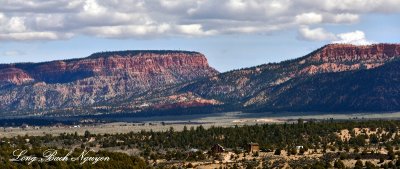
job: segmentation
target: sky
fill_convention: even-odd
[[[36,62],[85,57],[93,53],[103,51],[130,50],[180,50],[197,51],[206,55],[210,65],[221,72],[273,62],[277,62],[303,56],[326,44],[333,43],[348,43],[356,45],[367,45],[375,43],[400,43],[400,0],[30,0],[0,0],[0,63]]]

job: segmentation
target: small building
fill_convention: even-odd
[[[215,144],[211,149],[212,153],[221,153],[225,151],[225,148],[219,144]]]
[[[297,151],[298,150],[303,149],[305,148],[302,146],[296,146]]]
[[[258,143],[249,143],[247,146],[247,151],[253,153],[258,152],[260,149],[260,147]]]
[[[29,125],[24,123],[24,124],[21,125],[22,130],[23,129],[25,129],[29,128]]]
[[[125,141],[117,139],[116,142],[117,143],[124,143]]]
[[[195,153],[199,151],[199,149],[192,148],[188,150],[188,152],[193,153]]]

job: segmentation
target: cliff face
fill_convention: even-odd
[[[378,44],[362,46],[358,46],[346,44],[329,44],[303,57],[287,63],[282,63],[278,65],[285,70],[278,79],[269,86],[266,86],[267,90],[261,91],[250,99],[246,101],[245,106],[248,106],[253,104],[260,105],[264,104],[271,99],[271,88],[284,83],[294,78],[307,77],[324,73],[332,73],[370,69],[378,67],[393,60],[400,58],[400,45],[396,44]]]
[[[386,62],[390,60],[394,59],[400,56],[400,45],[392,44],[379,44],[364,46],[357,46],[345,44],[332,44],[324,47],[314,54],[301,60],[300,64],[305,63],[312,64],[312,66],[307,67],[300,71],[312,74],[324,72],[336,72],[353,70],[362,69],[367,69],[374,68],[380,66]]]
[[[378,44],[362,46],[357,46],[346,44],[331,44],[324,47],[319,51],[311,56],[305,59],[306,61],[311,62],[342,62],[365,63],[372,63],[383,62],[389,59],[393,58],[393,56],[400,56],[400,45],[394,44]]]
[[[102,57],[79,59],[63,61],[56,61],[44,63],[30,64],[0,65],[0,81],[8,81],[18,85],[22,83],[15,83],[18,82],[30,81],[25,79],[29,76],[36,81],[42,81],[48,83],[61,83],[70,82],[94,76],[117,76],[122,75],[141,76],[145,76],[153,74],[164,74],[168,71],[180,73],[182,79],[189,80],[195,78],[198,76],[209,75],[206,73],[215,73],[215,71],[210,68],[204,55],[193,52],[176,52],[172,51],[158,54],[144,51],[140,53],[135,53],[133,50],[134,56],[130,53],[122,53],[123,55],[117,52],[113,53],[111,52],[103,54]],[[197,69],[201,70],[204,69],[204,71],[200,71],[198,75],[192,71]]]
[[[7,83],[11,83],[19,85],[25,83],[33,81],[33,78],[28,74],[22,70],[17,68],[13,68],[12,67],[8,68],[5,68],[0,70],[0,82]]]
[[[119,101],[138,96],[151,90],[166,87],[170,85],[176,84],[210,76],[217,74],[218,72],[209,66],[204,55],[196,52],[168,51],[123,51],[121,52],[109,52],[93,54],[87,58],[32,64],[22,64],[0,65],[0,83],[9,85],[0,89],[0,108],[3,110],[34,110],[57,109],[72,107],[83,107],[98,104],[113,104]]]
[[[274,105],[269,103],[283,96],[286,89],[290,88],[293,79],[302,78],[308,79],[320,75],[322,76],[327,73],[334,73],[373,69],[400,58],[400,45],[396,44],[379,44],[364,46],[359,46],[339,44],[331,44],[323,47],[303,57],[296,59],[282,62],[262,65],[245,69],[224,73],[192,83],[187,83],[179,87],[172,89],[176,92],[181,93],[191,92],[198,95],[203,98],[211,99],[215,99],[228,105],[232,105],[247,109],[247,108],[262,107],[266,105],[270,106],[270,110],[274,110]],[[279,90],[274,90],[279,86],[283,87]],[[323,86],[314,86],[316,89]]]
[[[100,113],[136,112],[145,111],[158,113],[162,110],[189,112],[193,106],[199,113],[210,110],[222,111],[233,110],[266,111],[379,111],[400,110],[398,100],[400,93],[398,88],[400,48],[400,44],[379,44],[364,46],[359,46],[339,44],[331,44],[318,49],[303,57],[279,63],[272,63],[220,74],[208,65],[206,58],[202,54],[195,52],[167,51],[129,51],[96,53],[86,58],[33,64],[22,64],[0,65],[0,109],[14,113],[42,113],[56,115],[76,115]]]

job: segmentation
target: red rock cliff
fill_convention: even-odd
[[[307,63],[311,65],[302,69],[298,73],[302,74],[306,73],[311,74],[327,72],[336,72],[354,70],[364,68],[369,69],[374,68],[380,66],[386,62],[390,60],[395,59],[400,57],[400,44],[379,44],[360,46],[353,45],[347,44],[331,44],[324,47],[315,53],[303,59],[298,63],[303,64]]]
[[[33,81],[33,78],[21,69],[15,68],[9,67],[11,68],[5,68],[0,70],[0,83],[1,81],[6,82],[8,82],[20,85],[21,84],[28,82]]]
[[[400,45],[396,44],[375,44],[371,45],[359,46],[347,44],[330,44],[325,47],[314,55],[308,59],[309,61],[322,62],[356,62],[373,63],[385,61],[389,59],[400,56]]]
[[[136,52],[114,53],[110,52],[102,55],[101,57],[77,59],[62,61],[56,61],[34,64],[27,64],[11,66],[3,66],[3,69],[0,68],[0,81],[7,81],[16,84],[21,84],[25,82],[33,80],[38,81],[42,81],[50,83],[60,83],[69,82],[85,78],[96,76],[118,76],[122,75],[141,76],[160,75],[168,71],[176,73],[184,79],[189,80],[196,78],[199,76],[208,76],[217,73],[215,70],[208,65],[207,60],[204,55],[196,52],[190,52],[168,51],[163,53],[161,52],[141,51],[143,52]]]
[[[123,51],[119,52],[106,52],[94,54],[86,58],[47,62],[43,63],[30,63],[6,65],[0,65],[0,85],[4,86],[0,90],[0,110],[54,110],[75,107],[83,107],[95,104],[115,105],[115,102],[121,102],[142,96],[144,93],[151,92],[173,85],[197,79],[216,75],[218,72],[207,64],[207,60],[203,54],[195,52],[173,51]],[[10,83],[14,85],[2,85]]]

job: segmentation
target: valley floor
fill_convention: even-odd
[[[253,113],[231,112],[224,113],[197,115],[173,116],[147,117],[131,118],[121,118],[107,119],[115,122],[90,124],[64,125],[40,126],[25,126],[3,127],[0,128],[0,137],[9,137],[29,135],[30,136],[42,136],[47,134],[56,135],[63,133],[77,133],[82,135],[86,131],[96,134],[107,134],[121,133],[138,132],[143,130],[148,131],[166,131],[173,127],[175,131],[181,131],[185,126],[189,127],[196,127],[201,125],[205,128],[209,128],[213,126],[218,127],[225,127],[261,124],[270,123],[293,123],[300,119],[309,120],[307,119],[324,120],[331,119],[340,120],[384,119],[392,119],[390,120],[400,119],[400,112],[386,113],[360,113],[338,114],[301,113]]]

